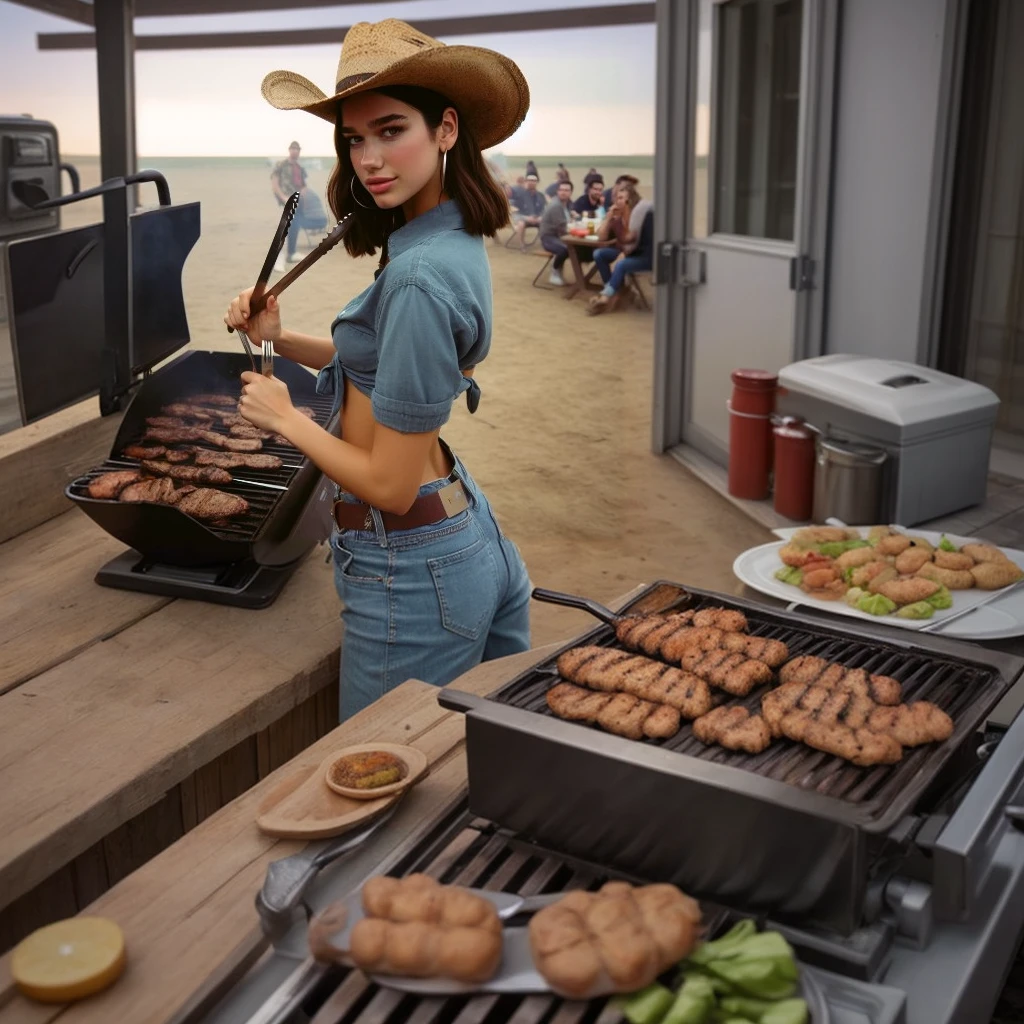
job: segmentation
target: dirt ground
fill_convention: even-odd
[[[485,489],[506,531],[519,544],[535,584],[609,601],[635,585],[660,578],[736,593],[731,563],[740,550],[769,539],[765,531],[692,476],[672,458],[650,453],[654,313],[631,308],[597,317],[586,316],[583,296],[565,302],[560,291],[541,290],[530,285],[543,259],[488,242],[495,294],[494,334],[491,353],[476,373],[484,395],[474,416],[459,402],[443,434]],[[330,289],[311,271],[281,298],[286,324],[324,335],[336,310],[370,278],[371,263],[332,253],[330,265],[340,280]],[[540,604],[534,606],[534,643],[541,644],[587,627],[591,619],[582,613]],[[222,315],[223,296],[212,294],[213,282],[206,282],[202,321]],[[195,343],[233,344],[224,332],[201,331]],[[198,309],[193,296],[189,319],[196,323]]]

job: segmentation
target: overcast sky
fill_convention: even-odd
[[[137,149],[142,156],[239,155],[267,156],[282,153],[291,137],[299,138],[307,155],[332,153],[331,126],[310,114],[273,110],[258,92],[264,73],[279,67],[298,71],[326,90],[333,85],[339,46],[334,45],[187,51],[142,51],[136,55]],[[454,37],[445,42],[483,46],[504,52],[519,64],[531,87],[532,107],[525,124],[500,150],[513,155],[648,154],[654,149],[655,27],[651,25]],[[35,33],[85,30],[83,26],[0,0],[0,113],[28,113],[57,125],[62,153],[81,155],[98,153],[98,123],[95,54],[92,50],[38,51]],[[575,6],[591,8],[614,0],[455,0],[400,0],[390,3],[364,4],[258,14],[136,19],[136,34],[238,31],[347,25],[357,21],[397,17],[408,20],[488,13],[537,10]]]

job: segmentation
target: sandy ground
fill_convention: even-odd
[[[487,242],[496,298],[492,352],[476,373],[484,394],[475,416],[460,401],[443,433],[485,489],[506,531],[520,546],[535,584],[608,601],[637,584],[665,578],[700,587],[739,592],[730,568],[735,555],[770,536],[670,458],[650,451],[654,314],[633,308],[593,318],[586,315],[582,296],[566,302],[559,292],[530,287],[542,259]],[[230,297],[255,279],[278,216],[262,174],[180,172],[166,170],[175,202],[201,200],[203,235],[185,267],[184,287],[193,346],[229,350],[238,344],[220,322]],[[373,259],[354,260],[336,249],[281,297],[285,322],[294,329],[326,335],[331,319],[372,277]],[[590,626],[589,615],[552,606],[534,605],[534,641],[542,644]],[[326,180],[326,170],[312,177],[316,187]]]

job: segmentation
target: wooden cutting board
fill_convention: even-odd
[[[406,790],[376,799],[362,800],[343,796],[330,790],[325,781],[326,770],[344,751],[334,751],[318,765],[301,769],[287,776],[271,790],[258,807],[257,825],[264,833],[281,838],[316,839],[337,836],[374,817],[401,797]],[[375,744],[373,749],[393,747],[386,744]],[[410,786],[423,776],[424,772],[410,780]],[[396,753],[403,748],[394,746]],[[352,751],[361,748],[345,748]]]

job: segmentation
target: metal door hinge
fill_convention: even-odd
[[[705,251],[676,242],[661,242],[657,248],[654,281],[655,285],[668,284],[684,287],[691,287],[705,282]]]
[[[806,255],[797,255],[790,260],[790,278],[789,285],[791,290],[797,291],[813,289],[814,285],[815,261]]]

